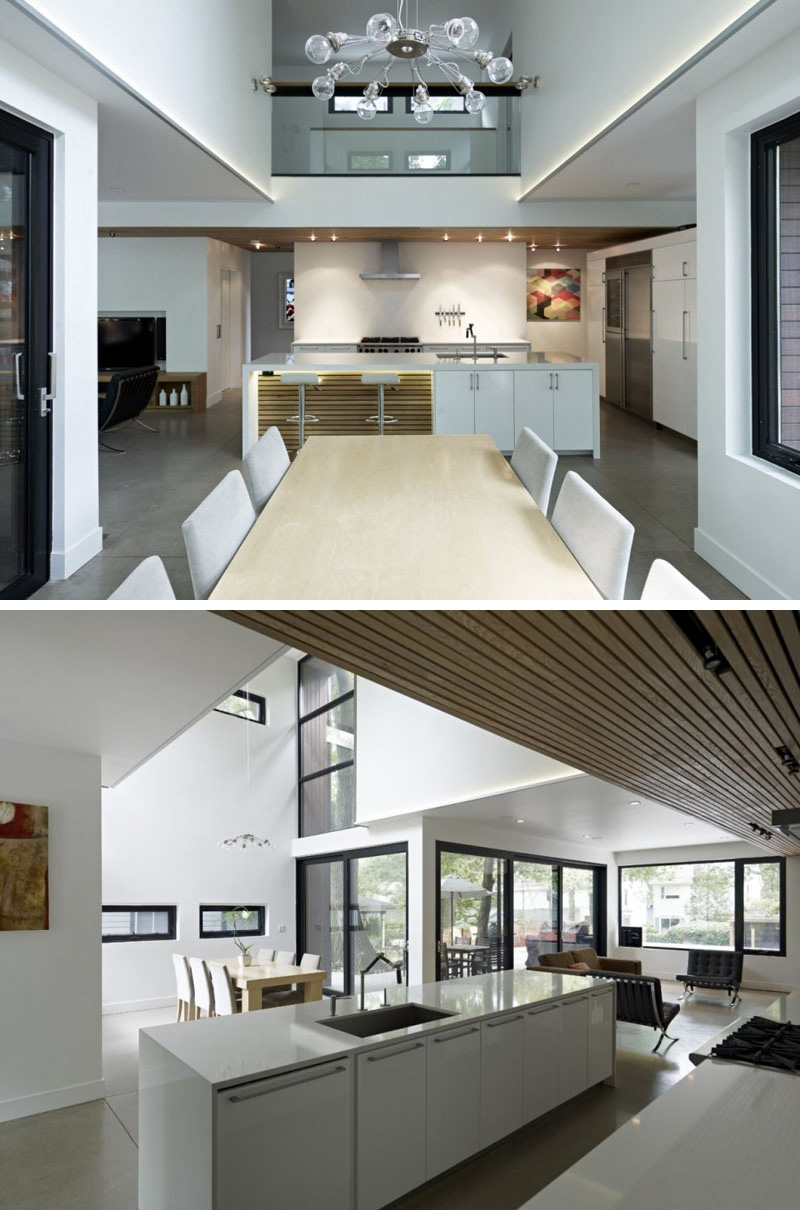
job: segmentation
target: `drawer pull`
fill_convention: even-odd
[[[518,1021],[523,1019],[522,1013],[502,1021],[492,1022],[487,1023],[487,1028],[491,1029],[503,1027],[513,1022]]]
[[[372,1063],[376,1062],[380,1062],[424,1047],[424,1043],[418,1042],[401,1050],[393,1050],[387,1054],[371,1056],[367,1056],[367,1061]]]
[[[346,1071],[346,1066],[340,1065],[336,1067],[317,1074],[309,1075],[289,1083],[282,1084],[277,1087],[266,1088],[247,1094],[235,1094],[227,1099],[234,1104],[248,1101],[263,1096],[307,1083],[323,1079]]]
[[[433,1041],[438,1044],[447,1042],[468,1036],[468,1035],[481,1032],[480,1031],[479,1027],[470,1027],[472,1028],[455,1033],[451,1033],[444,1037],[434,1037]]]

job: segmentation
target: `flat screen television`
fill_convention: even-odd
[[[158,361],[158,320],[154,317],[100,317],[98,323],[98,363],[100,371],[109,371],[138,368],[155,365]]]

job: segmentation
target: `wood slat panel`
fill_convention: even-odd
[[[800,805],[800,778],[787,776],[774,749],[785,744],[800,758],[800,624],[796,610],[705,610],[697,614],[731,666],[719,676],[704,670],[702,660],[668,611],[603,609],[518,611],[436,610],[223,611],[221,615],[344,666],[379,683],[645,797],[656,800],[775,853],[799,854],[800,845],[771,831],[772,810]],[[771,832],[769,840],[754,835],[751,823]]]

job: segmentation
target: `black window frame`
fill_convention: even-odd
[[[618,866],[618,938],[622,927],[632,927],[622,925],[622,883],[623,871],[632,868],[691,866],[726,863],[734,865],[734,948],[678,944],[657,945],[645,943],[646,931],[643,927],[643,945],[637,948],[665,951],[698,951],[703,952],[716,948],[723,948],[726,952],[741,953],[752,956],[775,957],[786,958],[786,859],[780,856],[766,855],[741,858],[706,858],[677,862],[656,862],[634,863]],[[779,923],[780,946],[777,950],[744,947],[744,866],[766,863],[778,864],[780,872],[779,903],[780,918]]]
[[[232,697],[236,697],[249,702],[258,704],[258,717],[254,719],[223,708],[223,702],[215,707],[213,711],[247,722],[266,726],[266,696],[252,693],[241,689],[229,694],[222,701],[226,701]]]
[[[172,940],[177,940],[177,905],[153,905],[149,904],[123,905],[105,905],[101,906],[101,938],[102,944],[107,944]],[[102,929],[102,914],[108,912],[128,913],[153,912],[167,912],[169,922],[169,931],[165,933],[115,935],[103,934]]]
[[[781,143],[800,138],[800,112],[753,133],[751,137],[751,239],[753,310],[752,315],[752,360],[753,450],[754,455],[795,474],[800,474],[800,451],[781,444],[778,439],[780,416],[780,328],[781,316],[779,246],[780,226],[777,163]]]
[[[232,904],[211,904],[207,903],[199,905],[198,923],[200,939],[221,939],[239,937],[257,937],[266,935],[266,905]],[[256,913],[258,926],[254,929],[248,928],[241,928],[221,930],[211,930],[203,928],[203,917],[205,912],[235,912],[243,909]]]
[[[472,118],[480,115],[469,113],[464,106],[462,109],[450,110],[433,110],[437,114],[458,117],[464,116]],[[436,92],[431,89],[430,96],[431,100],[435,100],[444,98],[448,100],[451,96],[464,102],[464,98],[449,92]],[[407,95],[405,99],[405,111],[407,115],[413,115],[416,103],[416,98],[411,95]]]
[[[335,835],[339,828],[321,832],[308,832],[304,831],[303,789],[309,782],[338,772],[347,768],[353,768],[353,818],[348,827],[355,826],[356,796],[356,769],[357,721],[355,704],[357,685],[357,677],[353,673],[354,685],[352,690],[338,696],[322,706],[305,714],[301,713],[302,694],[301,669],[306,662],[317,657],[307,655],[298,661],[297,684],[297,720],[298,820],[298,837]],[[302,763],[302,725],[330,711],[352,699],[354,706],[353,758],[345,761],[341,761],[308,774],[303,774]],[[346,672],[351,672],[338,665],[332,665]]]
[[[353,94],[340,94],[329,99],[328,106],[328,113],[331,115],[347,117],[356,115],[355,109],[349,110],[342,110],[336,109],[336,101],[342,99],[346,96],[350,98]],[[382,92],[380,99],[389,102],[386,111],[378,109],[376,117],[382,116],[388,116],[394,114],[394,96],[387,92]],[[362,97],[353,97],[351,98],[358,101]]]

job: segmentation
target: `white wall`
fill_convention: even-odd
[[[525,193],[753,6],[752,0],[655,0],[632,6],[630,0],[574,0],[569,4],[553,4],[545,0],[516,0],[514,26],[514,58],[525,63],[530,74],[541,74],[541,88],[522,95],[522,174]],[[576,36],[587,53],[579,54],[579,77],[570,68],[570,47],[575,48]]]
[[[412,813],[438,806],[477,798],[502,791],[574,775],[575,771],[558,762],[360,677],[357,686],[357,821],[363,822]]]
[[[53,500],[52,579],[69,577],[103,548],[99,517],[96,387],[97,139],[97,112],[95,103],[4,42],[0,40],[0,106],[55,135],[53,345],[59,362],[58,396],[53,407]]]
[[[396,334],[415,335],[428,342],[463,339],[467,323],[474,321],[479,341],[526,339],[525,243],[400,243],[400,272],[420,272],[421,281],[361,281],[358,274],[380,272],[380,244],[374,243],[319,242],[295,245],[295,266],[297,305],[296,340],[356,342],[366,335]],[[462,327],[441,327],[435,313],[440,305],[446,308],[460,303],[467,316]]]
[[[172,1003],[175,998],[172,952],[211,958],[237,955],[232,940],[199,941],[198,904],[263,904],[268,906],[268,935],[256,945],[295,949],[295,887],[291,843],[297,832],[296,661],[285,656],[252,681],[249,688],[268,697],[269,725],[265,727],[213,711],[114,790],[103,792],[103,903],[108,904],[164,903],[178,905],[178,941],[103,945],[103,1007],[109,1013]],[[248,831],[270,838],[273,848],[223,851],[217,845],[222,839]]]
[[[269,192],[271,159],[269,109],[265,107],[263,94],[252,92],[251,78],[271,74],[272,0],[168,0],[139,0],[135,6],[109,5],[106,0],[22,0],[19,6],[37,13],[183,130],[262,190]]]
[[[103,1097],[100,1015],[100,758],[0,741],[1,792],[3,800],[49,806],[49,879],[50,929],[44,932],[0,932],[0,966],[4,972],[0,1000],[0,1122]]]
[[[695,535],[695,550],[753,599],[800,598],[800,561],[786,554],[796,550],[800,516],[800,478],[752,456],[750,233],[750,169],[749,140],[752,132],[800,109],[800,29],[702,95],[698,103],[698,400],[699,522]]]
[[[241,248],[214,240],[207,240],[207,299],[208,399],[209,405],[220,402],[223,391],[231,387],[241,387],[241,366],[250,359],[250,255]],[[232,364],[230,370],[224,364],[224,341],[217,337],[218,325],[223,324],[222,305],[222,282],[223,270],[231,274],[231,314],[230,337]]]
[[[786,859],[786,922],[787,954],[785,958],[774,956],[744,956],[743,985],[755,989],[790,991],[800,985],[800,856]],[[619,852],[615,856],[618,866],[656,864],[687,861],[726,860],[743,857],[759,860],[771,855],[745,842],[704,846]],[[608,952],[620,957],[640,958],[643,964],[643,973],[673,979],[677,973],[686,972],[686,950],[635,949],[615,947]],[[617,913],[609,911],[610,934],[616,940]]]
[[[289,352],[295,335],[294,329],[283,329],[279,327],[280,308],[279,301],[279,274],[294,272],[294,253],[253,252],[250,257],[251,307],[251,354],[253,358],[259,358],[273,352]]]
[[[528,321],[527,326],[527,337],[533,351],[556,352],[565,352],[583,357],[587,356],[588,287],[586,272],[586,251],[570,249],[559,252],[539,249],[535,252],[527,251],[527,275],[537,270],[552,269],[577,269],[581,271],[581,311],[579,321]]]

